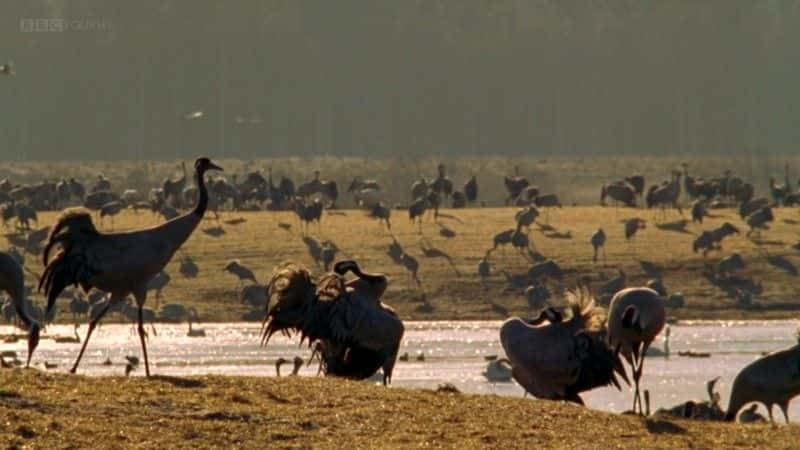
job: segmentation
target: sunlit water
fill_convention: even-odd
[[[750,322],[701,322],[672,325],[670,343],[672,356],[668,358],[651,357],[646,359],[643,387],[650,391],[652,408],[672,406],[688,399],[706,399],[705,381],[717,376],[721,377],[718,387],[725,407],[733,379],[740,369],[766,352],[788,347],[795,343],[796,321],[754,321]],[[406,331],[400,352],[411,355],[409,362],[398,361],[393,378],[393,386],[417,388],[434,388],[442,382],[451,382],[464,392],[516,396],[522,396],[522,389],[514,383],[490,383],[481,375],[486,366],[485,355],[503,355],[498,336],[500,321],[474,322],[406,322]],[[195,327],[205,329],[206,337],[188,338],[186,325],[158,324],[154,336],[151,330],[148,348],[152,370],[158,374],[181,375],[222,374],[229,375],[275,376],[274,360],[279,357],[290,359],[296,355],[307,358],[310,350],[298,347],[297,341],[275,335],[267,348],[260,347],[259,323],[224,323],[220,324],[200,324]],[[78,372],[90,375],[123,375],[126,355],[140,355],[139,341],[131,326],[108,324],[96,329]],[[41,342],[33,361],[58,364],[57,371],[68,371],[81,345],[60,343],[48,339]],[[631,407],[632,394],[626,389],[622,393],[613,388],[601,388],[584,395],[588,405],[598,409],[621,411]],[[72,334],[72,326],[50,326],[47,331],[50,335],[68,336]],[[710,358],[700,359],[681,357],[676,354],[682,350],[712,353]],[[23,359],[25,355],[25,341],[0,345],[1,350],[16,350]],[[796,419],[800,418],[800,399],[792,405],[790,415]],[[301,369],[301,375],[316,375],[316,365]],[[12,327],[0,327],[0,334],[12,333]],[[292,370],[290,363],[282,367],[285,374]],[[424,362],[416,361],[416,355],[424,353]],[[112,366],[102,365],[107,358],[113,362]],[[662,343],[660,336],[653,346],[660,347]],[[133,375],[143,375],[142,366]],[[81,339],[86,327],[81,327]]]

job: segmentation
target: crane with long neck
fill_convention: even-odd
[[[138,307],[138,329],[145,363],[146,375],[150,375],[143,322],[143,306],[146,300],[148,282],[163,270],[174,254],[191,235],[201,221],[207,209],[209,199],[204,177],[207,170],[223,170],[206,158],[197,158],[195,165],[195,177],[199,194],[195,207],[190,211],[164,223],[150,228],[120,233],[100,233],[94,226],[90,212],[82,208],[66,209],[53,227],[43,253],[44,272],[40,279],[39,289],[44,291],[48,299],[47,310],[51,310],[59,294],[67,285],[79,285],[86,291],[93,288],[109,293],[111,298],[90,322],[86,338],[71,372],[76,371],[96,324],[113,305],[123,301],[129,294],[133,294]],[[56,247],[60,248],[51,260],[50,253]]]
[[[21,322],[28,329],[28,353],[26,367],[30,365],[31,357],[39,342],[41,325],[28,314],[25,305],[25,299],[24,276],[22,268],[18,262],[8,254],[4,252],[0,252],[0,290],[5,290],[10,297],[15,311]]]

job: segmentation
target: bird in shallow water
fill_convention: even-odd
[[[605,311],[596,305],[595,300],[586,289],[581,289],[567,294],[567,307],[563,314],[550,307],[542,312],[538,318],[530,322],[517,318],[510,318],[500,328],[500,341],[511,364],[513,378],[529,393],[538,398],[569,401],[583,405],[581,393],[595,388],[612,384],[620,388],[615,374],[619,374],[627,382],[627,377],[618,355],[612,351],[605,339],[606,330]]]
[[[388,286],[388,278],[382,274],[363,272],[355,261],[340,261],[334,267],[334,272],[314,281],[307,268],[291,263],[279,265],[275,270],[269,284],[269,299],[274,306],[269,308],[262,329],[262,345],[266,345],[275,332],[298,332],[320,355],[322,373],[354,379],[365,379],[375,374],[380,367],[383,371],[385,385],[390,382],[404,328],[403,324],[394,311],[379,301]],[[343,277],[350,271],[358,278],[348,281]],[[307,316],[318,319],[306,320]]]
[[[110,293],[110,298],[90,321],[87,334],[71,372],[75,373],[97,324],[112,306],[123,303],[130,294],[134,295],[138,309],[138,330],[145,366],[146,375],[150,376],[149,363],[147,354],[143,307],[147,298],[148,282],[163,270],[174,254],[193,233],[202,220],[208,207],[209,196],[205,183],[205,173],[210,170],[223,170],[207,158],[201,157],[195,161],[195,176],[199,195],[194,208],[183,215],[154,227],[120,233],[105,233],[98,231],[88,210],[81,208],[71,208],[64,210],[52,229],[43,253],[43,262],[45,269],[40,279],[39,287],[48,298],[47,311],[51,312],[59,295],[69,285],[80,285],[86,293],[92,288]]]
[[[611,347],[621,354],[631,367],[635,390],[633,411],[643,413],[640,391],[640,382],[643,371],[644,357],[653,341],[665,326],[666,320],[666,313],[663,299],[653,289],[643,288],[626,288],[616,293],[610,302],[608,317],[608,341]]]

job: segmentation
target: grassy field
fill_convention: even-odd
[[[270,378],[208,377],[184,378],[93,378],[44,373],[33,370],[4,370],[0,372],[0,444],[7,448],[188,448],[601,448],[795,448],[800,437],[799,426],[744,425],[641,418],[600,412],[565,403],[493,396],[478,396],[383,387],[334,379],[298,377]]]
[[[653,211],[591,207],[568,207],[550,212],[548,221],[555,231],[543,232],[535,225],[530,235],[535,249],[554,260],[566,271],[563,281],[549,283],[557,298],[563,289],[574,287],[579,278],[588,279],[595,289],[622,268],[628,276],[627,285],[642,285],[648,280],[638,261],[651,261],[662,267],[664,283],[669,292],[681,292],[686,298],[686,307],[670,310],[670,315],[682,319],[796,318],[800,312],[797,277],[771,265],[766,258],[781,255],[798,265],[800,258],[790,246],[799,240],[800,224],[797,209],[778,209],[773,227],[754,240],[744,236],[745,226],[733,211],[719,210],[701,226],[689,225],[686,233],[659,229]],[[341,249],[338,258],[356,258],[366,270],[386,272],[392,281],[383,300],[396,308],[403,319],[430,320],[459,319],[502,319],[509,315],[532,315],[520,289],[509,289],[503,271],[523,275],[531,264],[511,248],[499,249],[490,257],[494,272],[484,287],[475,272],[479,260],[491,245],[493,234],[514,226],[514,208],[445,210],[439,221],[457,233],[453,239],[440,236],[440,226],[430,218],[423,224],[421,236],[404,211],[393,211],[392,232],[405,251],[419,260],[423,292],[419,289],[402,266],[395,264],[386,253],[393,237],[375,221],[356,210],[326,212],[321,226],[312,225],[308,233],[317,241],[331,240]],[[260,283],[265,283],[275,265],[288,260],[300,262],[321,273],[302,238],[298,222],[291,213],[224,213],[220,223],[207,219],[168,266],[172,281],[163,292],[161,303],[176,302],[197,307],[203,321],[240,320],[250,309],[240,301],[238,280],[221,269],[230,260],[236,258],[254,271]],[[735,301],[701,275],[703,267],[734,251],[740,252],[747,265],[742,274],[762,283],[764,293],[755,297],[753,307],[740,310]],[[744,234],[725,239],[722,252],[711,253],[707,259],[691,251],[695,234],[725,222],[730,221],[741,228]],[[125,212],[114,219],[115,231],[152,225],[161,220],[148,213]],[[589,235],[600,226],[608,235],[606,259],[593,264]],[[636,216],[647,220],[647,229],[641,230],[632,243],[624,240],[622,219]],[[179,259],[187,254],[197,262],[201,272],[196,279],[186,279],[178,273]],[[422,246],[434,247],[451,256],[454,267],[441,258],[424,257]],[[26,265],[32,273],[41,273],[40,255],[27,254]],[[56,213],[41,214],[40,226],[52,225]],[[202,231],[220,226],[225,232],[216,238]],[[240,217],[246,222],[231,226],[223,221]],[[669,212],[664,222],[679,219],[677,212]],[[147,306],[157,307],[152,293]],[[62,311],[67,310],[67,300],[60,300]],[[263,317],[261,313],[251,313],[253,318]],[[287,231],[278,224],[291,225]],[[37,281],[31,274],[28,284]],[[60,320],[70,320],[63,312]]]

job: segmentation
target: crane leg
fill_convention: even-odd
[[[135,294],[138,310],[138,326],[137,328],[141,343],[143,356],[145,363],[145,368],[146,376],[150,378],[150,374],[148,356],[146,346],[146,332],[143,323],[143,308],[146,298],[146,289],[144,292],[140,292]]]
[[[782,402],[779,406],[783,414],[786,421],[786,424],[790,424],[790,420],[788,414],[788,402]]]
[[[115,297],[112,296],[102,310],[98,313],[96,317],[92,318],[89,325],[86,337],[83,342],[81,349],[77,358],[73,366],[70,370],[70,373],[76,373],[78,367],[84,353],[86,349],[91,336],[96,326],[102,318],[108,311],[111,305],[115,300]]]

